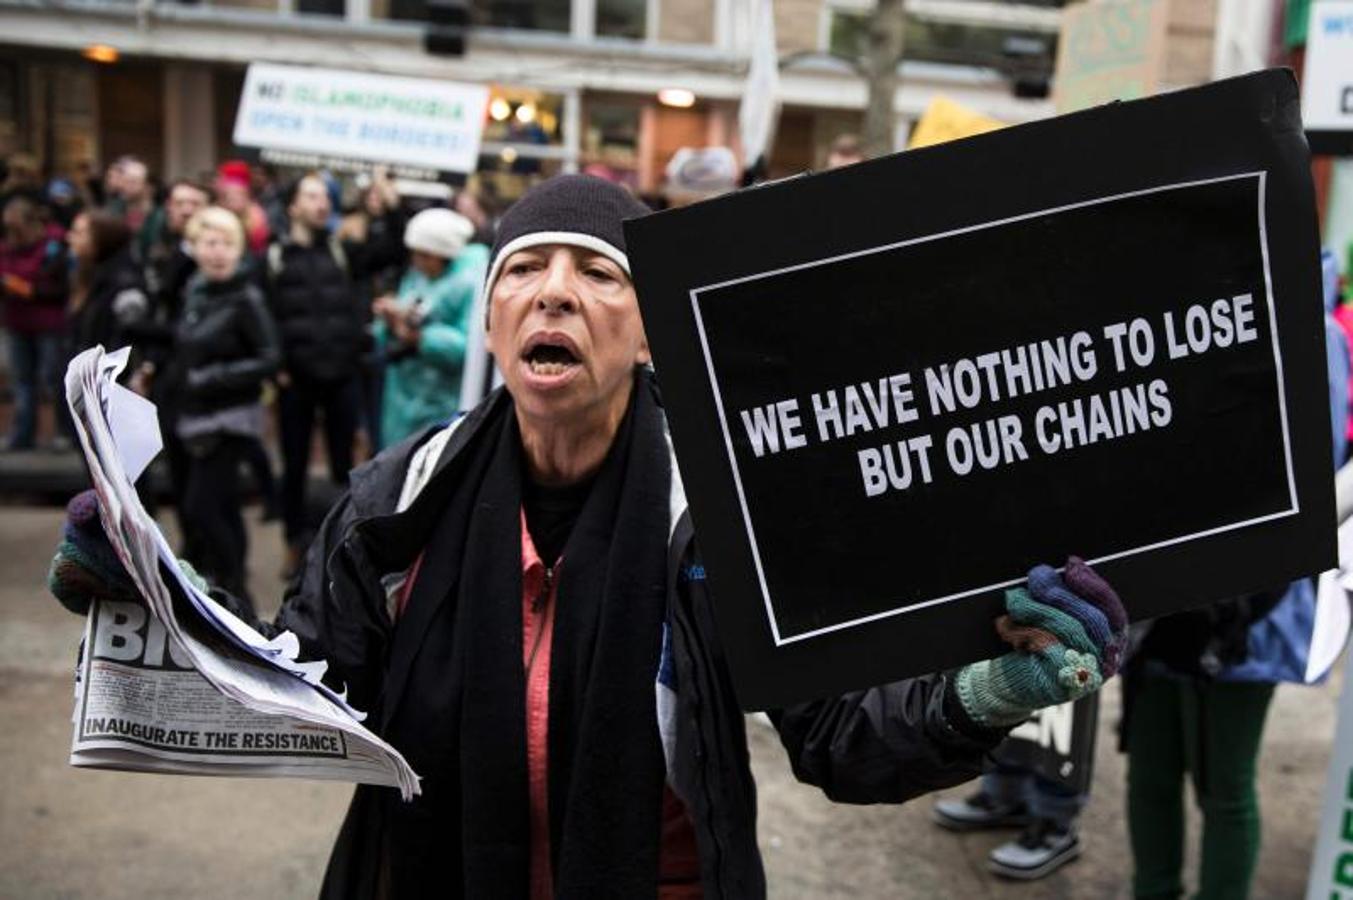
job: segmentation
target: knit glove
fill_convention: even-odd
[[[1000,657],[960,668],[953,681],[963,711],[977,725],[989,728],[1010,727],[1027,719],[1035,710],[1075,700],[1095,690],[1118,670],[1127,633],[1127,616],[1114,589],[1081,560],[1071,556],[1063,574],[1043,564],[1029,572],[1028,585],[1005,592],[1007,614],[996,620],[997,631],[1015,650]]]
[[[93,600],[142,602],[140,594],[103,531],[96,492],[91,489],[74,496],[67,506],[67,517],[62,529],[62,538],[49,568],[48,583],[49,590],[65,608],[79,615],[86,615]],[[208,583],[185,560],[177,560],[179,568],[194,585],[204,592],[208,590]]]
[[[138,591],[105,535],[99,518],[97,493],[90,489],[78,494],[68,502],[62,537],[48,572],[48,588],[67,610],[85,615],[92,600],[140,601]]]

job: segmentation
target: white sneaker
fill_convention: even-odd
[[[988,858],[988,866],[993,873],[1008,878],[1023,880],[1035,880],[1043,877],[1080,856],[1079,840],[1074,828],[1060,831],[1048,820],[1032,821],[1019,838],[993,849]]]
[[[1030,821],[1024,803],[1000,804],[986,792],[981,791],[965,799],[947,799],[938,801],[933,808],[933,819],[938,824],[953,831],[969,831],[1001,828],[1022,827]]]

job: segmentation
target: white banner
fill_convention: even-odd
[[[419,167],[445,172],[472,172],[476,169],[488,95],[486,86],[337,70],[255,63],[248,68],[232,139],[236,145]]]
[[[1317,0],[1311,7],[1302,86],[1302,118],[1307,131],[1353,131],[1353,0]]]

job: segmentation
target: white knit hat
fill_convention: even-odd
[[[474,234],[475,227],[468,218],[446,208],[429,208],[418,213],[407,222],[404,237],[405,246],[410,250],[423,252],[446,259],[455,258]]]

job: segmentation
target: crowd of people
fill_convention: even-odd
[[[210,180],[180,179],[158,187],[144,161],[128,156],[112,162],[102,179],[41,179],[30,157],[12,155],[0,185],[4,229],[0,260],[15,409],[6,448],[21,452],[39,447],[41,405],[51,401],[56,425],[45,442],[61,449],[73,440],[60,389],[65,364],[74,354],[94,346],[133,348],[128,385],[155,401],[159,411],[171,502],[178,515],[185,558],[222,586],[247,599],[241,476],[247,472],[263,503],[264,517],[282,519],[289,573],[298,565],[327,504],[306,496],[316,426],[323,433],[330,482],[342,488],[355,461],[455,413],[475,302],[486,271],[491,223],[483,201],[464,188],[446,205],[406,202],[381,169],[368,176],[343,216],[343,186],[328,172],[304,172],[280,184],[268,168],[233,159],[221,163]],[[280,480],[268,449],[274,438],[281,455]],[[146,503],[159,499],[146,483]]]

